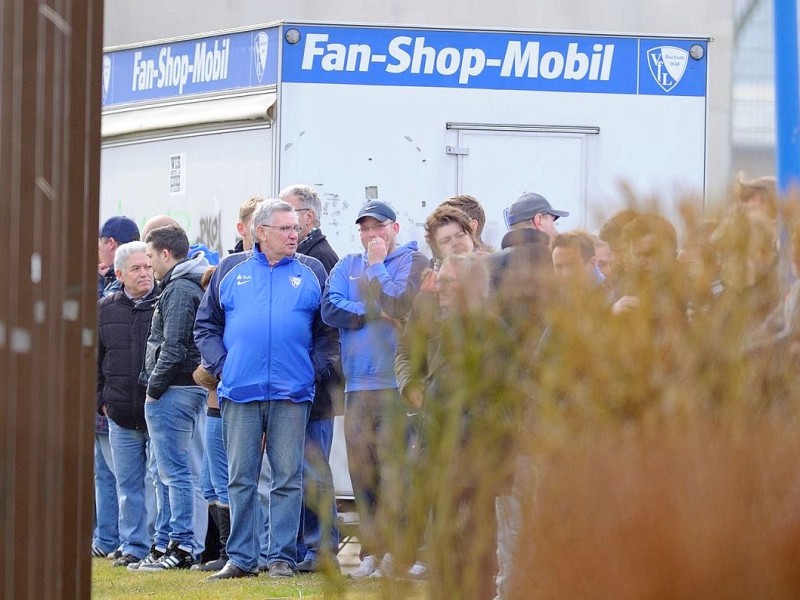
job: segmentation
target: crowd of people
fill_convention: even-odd
[[[192,246],[184,230],[168,216],[153,217],[140,232],[132,220],[118,215],[105,222],[99,234],[98,374],[95,458],[96,516],[92,553],[114,559],[114,565],[144,572],[197,567],[216,580],[258,576],[290,577],[299,572],[338,572],[339,535],[330,460],[334,415],[343,414],[348,463],[359,519],[360,565],[348,574],[353,578],[407,577],[429,579],[433,597],[445,597],[455,584],[475,598],[509,597],[522,518],[520,496],[532,491],[521,438],[537,427],[538,410],[572,411],[598,405],[624,419],[640,416],[643,405],[670,405],[659,379],[679,370],[687,339],[715,342],[723,329],[728,361],[770,352],[796,357],[800,322],[797,286],[783,300],[778,269],[777,203],[774,180],[763,178],[738,184],[737,201],[719,220],[688,220],[682,245],[675,226],[659,213],[630,207],[611,216],[594,235],[582,230],[558,232],[558,219],[569,215],[535,192],[524,193],[504,210],[508,230],[497,250],[481,241],[485,215],[479,201],[467,194],[446,199],[426,218],[424,238],[432,256],[423,255],[416,241],[399,243],[400,224],[393,206],[373,199],[361,207],[354,225],[365,251],[339,258],[322,233],[323,210],[317,193],[307,185],[289,186],[275,200],[248,199],[239,210],[240,246],[223,259],[201,246]],[[609,393],[609,372],[622,383],[646,353],[657,353],[661,369],[647,375],[652,389]],[[598,364],[591,341],[609,322],[626,335],[619,354],[607,352],[592,376],[588,364]],[[800,272],[800,235],[791,237],[794,269]],[[552,364],[568,365],[571,377],[553,377]],[[781,386],[766,375],[761,384],[778,396]],[[215,538],[206,549],[210,517]]]

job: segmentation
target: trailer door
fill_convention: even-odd
[[[589,170],[588,162],[590,137],[600,132],[597,128],[518,126],[489,126],[448,124],[448,128],[458,130],[458,147],[449,147],[448,152],[458,157],[457,188],[459,194],[469,194],[478,198],[485,207],[488,218],[483,240],[496,247],[507,230],[503,218],[503,210],[524,192],[537,192],[547,198],[556,209],[570,211],[570,216],[559,221],[559,228],[563,231],[586,226],[586,193]]]

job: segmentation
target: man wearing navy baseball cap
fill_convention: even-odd
[[[95,471],[96,523],[93,535],[92,551],[95,556],[113,555],[116,559],[121,557],[118,523],[118,501],[108,431],[108,423],[105,416],[96,415],[95,461]],[[106,297],[123,288],[122,282],[117,280],[114,264],[114,260],[117,248],[123,244],[140,239],[138,228],[133,220],[123,216],[114,216],[107,220],[99,230],[98,243],[98,298]]]
[[[393,407],[401,405],[394,365],[400,323],[409,314],[414,298],[421,287],[421,276],[428,263],[415,241],[398,246],[397,238],[400,228],[395,211],[385,202],[372,200],[365,203],[358,212],[356,221],[364,253],[346,255],[332,269],[323,294],[321,313],[326,324],[339,328],[342,366],[345,377],[345,437],[351,478],[360,520],[361,564],[348,575],[353,578],[388,575],[392,561],[389,545],[376,519],[382,499],[388,498],[386,464],[379,464],[392,450],[387,447],[386,424]]]
[[[116,249],[121,245],[133,241],[140,241],[140,232],[135,222],[126,216],[115,216],[108,219],[99,230],[98,243],[99,264],[98,269],[98,297],[102,298],[121,289],[121,283],[117,281],[113,266]]]

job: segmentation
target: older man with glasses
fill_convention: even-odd
[[[327,324],[339,328],[343,370],[345,377],[345,435],[350,473],[360,520],[361,565],[349,575],[354,578],[386,575],[391,569],[392,559],[387,542],[378,527],[379,510],[384,510],[384,516],[393,514],[386,501],[393,493],[387,491],[387,484],[392,478],[385,472],[393,449],[402,452],[405,442],[402,435],[393,437],[399,430],[392,431],[393,417],[406,416],[399,396],[394,366],[400,321],[407,316],[421,284],[421,276],[428,263],[414,241],[398,246],[397,239],[400,228],[395,212],[387,203],[371,201],[361,207],[356,220],[364,253],[345,256],[331,271],[323,297],[322,316]]]
[[[261,440],[265,435],[267,456],[272,476],[268,520],[270,529],[268,561],[269,577],[293,577],[297,562],[296,543],[302,500],[302,468],[305,429],[317,381],[324,380],[331,368],[330,338],[320,317],[320,304],[326,272],[318,260],[296,253],[300,228],[293,207],[284,201],[276,200],[260,203],[251,220],[256,244],[252,251],[231,255],[224,260],[214,274],[199,309],[195,327],[195,339],[207,369],[221,380],[218,389],[229,468],[229,492],[231,519],[227,565],[209,579],[228,579],[258,575],[260,517],[257,487],[262,453]]]

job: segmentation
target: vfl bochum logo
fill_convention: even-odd
[[[262,31],[256,35],[253,43],[253,47],[257,77],[259,83],[261,83],[266,69],[268,45],[268,37],[267,33]]]
[[[289,278],[290,284],[295,288],[299,287],[299,286],[301,282],[301,278],[292,276],[290,277]]]
[[[687,51],[680,48],[669,46],[659,46],[651,49],[647,51],[648,64],[652,75],[660,87],[666,92],[670,92],[679,83],[685,72],[689,56]]]
[[[111,73],[111,58],[107,55],[103,55],[102,80],[102,103],[105,104],[108,92],[110,87]]]

